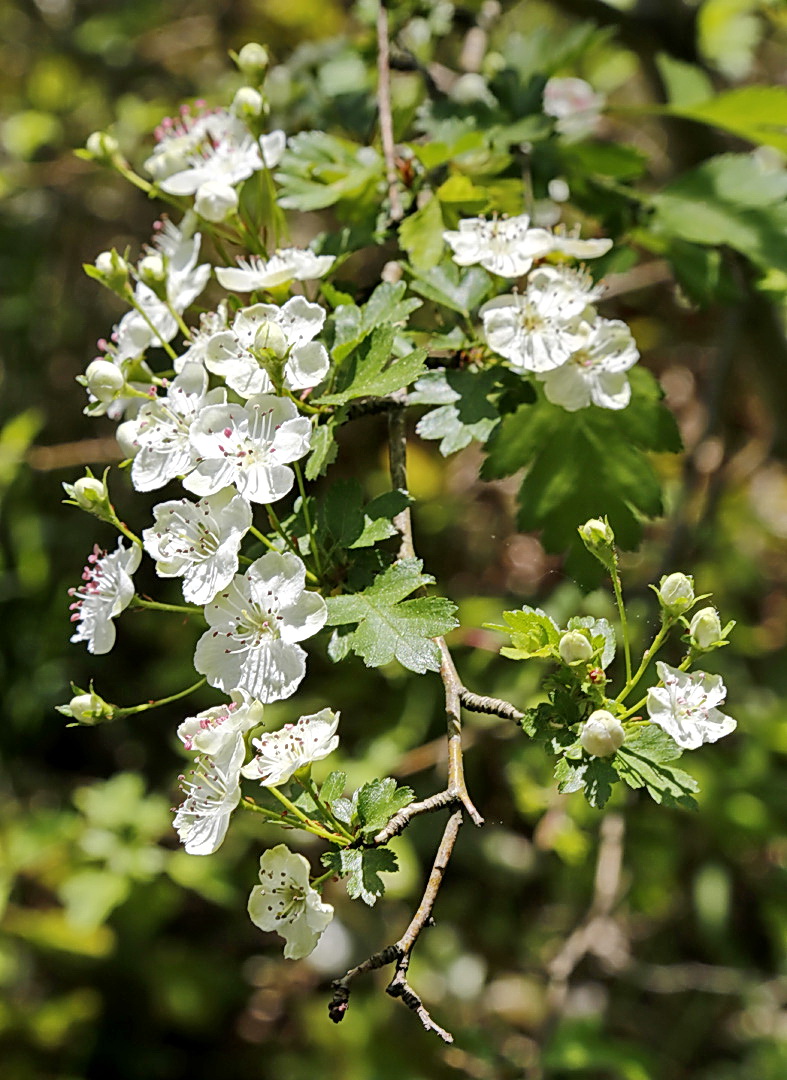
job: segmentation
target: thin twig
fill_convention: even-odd
[[[510,720],[518,724],[524,719],[525,714],[519,710],[511,703],[502,699],[475,694],[463,686],[460,689],[460,699],[463,706],[470,711],[483,714],[494,715]]]
[[[406,930],[397,942],[376,953],[332,983],[333,996],[328,1009],[331,1018],[336,1024],[342,1020],[348,1008],[351,984],[357,976],[395,962],[396,968],[394,975],[386,990],[389,995],[400,998],[419,1018],[425,1029],[433,1031],[447,1043],[453,1042],[453,1036],[433,1020],[419,996],[408,983],[407,976],[411,953],[421,933],[425,927],[433,924],[432,913],[463,819],[461,809],[452,814],[447,823],[419,906]]]
[[[398,405],[390,409],[388,416],[389,432],[389,459],[392,487],[408,495],[406,464],[406,427],[404,406]],[[393,523],[401,537],[398,559],[413,558],[415,554],[412,531],[411,513],[409,506],[394,517]]]
[[[402,218],[403,212],[398,186],[398,176],[396,166],[390,91],[390,55],[388,21],[388,13],[384,0],[380,0],[377,21],[377,41],[378,45],[377,60],[378,79],[377,98],[380,132],[386,169],[391,221],[396,222]]]

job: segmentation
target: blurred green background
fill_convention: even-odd
[[[120,311],[79,269],[109,245],[138,252],[160,207],[72,153],[91,131],[111,125],[131,159],[140,162],[155,123],[195,95],[227,102],[241,81],[226,55],[249,39],[268,43],[277,62],[270,93],[291,126],[320,123],[319,99],[337,132],[348,123],[342,94],[366,78],[357,56],[373,57],[372,5],[323,0],[170,1],[0,0],[0,281],[1,406],[0,457],[3,718],[0,728],[0,1072],[5,1080],[168,1080],[209,1077],[354,1080],[539,1077],[638,1080],[782,1080],[787,1074],[787,666],[783,655],[787,622],[784,281],[757,292],[743,264],[736,293],[699,308],[668,279],[620,296],[616,315],[628,319],[679,420],[688,455],[660,462],[670,510],[627,564],[635,623],[644,634],[654,617],[644,584],[665,570],[684,569],[737,625],[732,645],[707,664],[724,675],[739,732],[687,763],[702,784],[699,814],[662,809],[643,796],[613,799],[600,872],[620,901],[599,909],[567,985],[559,975],[570,934],[586,919],[593,895],[602,817],[577,797],[557,797],[542,751],[493,718],[469,717],[466,765],[473,797],[489,822],[483,831],[463,830],[432,928],[419,943],[412,976],[429,1007],[458,1037],[454,1047],[443,1046],[382,991],[384,975],[356,986],[345,1023],[335,1028],[326,1017],[327,985],[344,968],[397,937],[410,915],[442,823],[421,819],[396,844],[403,870],[378,908],[368,910],[331,886],[338,919],[310,961],[286,963],[272,935],[260,936],[243,910],[262,844],[256,822],[237,821],[220,853],[203,860],[177,849],[169,811],[184,760],[175,742],[178,707],[95,729],[67,729],[53,706],[68,699],[70,678],[126,705],[189,683],[192,643],[147,613],[124,618],[115,651],[95,660],[68,644],[67,594],[102,527],[61,504],[61,482],[116,459],[110,422],[86,422],[83,391],[74,381]],[[498,658],[496,638],[476,628],[514,605],[544,603],[556,618],[610,610],[602,592],[584,598],[535,538],[514,532],[513,484],[480,484],[474,451],[443,462],[432,445],[414,442],[409,457],[419,550],[445,593],[460,601],[463,630],[455,636],[457,662],[468,686],[528,704],[543,672]],[[784,78],[787,14],[781,0],[632,3],[505,3],[494,34],[512,50],[546,50],[584,24],[589,37],[559,73],[583,75],[620,105],[664,101],[666,72],[694,70],[719,88]],[[343,711],[343,765],[357,784],[387,770],[426,794],[442,786],[441,689],[437,678],[330,663],[315,651],[302,713],[329,703]],[[714,153],[751,148],[706,127],[617,113],[609,121],[608,137],[634,143],[647,155],[654,188]],[[410,43],[424,63],[455,67],[482,6],[414,2],[395,6],[448,31],[437,46],[416,20]],[[370,417],[343,448],[336,475],[363,470],[370,490],[384,486],[384,426]],[[113,488],[121,514],[142,522],[142,500],[119,478]],[[190,712],[216,701],[205,693]]]

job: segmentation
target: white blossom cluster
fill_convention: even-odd
[[[613,245],[609,239],[586,239],[530,225],[528,214],[510,218],[494,219],[474,218],[461,220],[458,230],[444,233],[458,266],[480,265],[500,277],[517,278],[529,275],[524,289],[490,299],[480,310],[486,340],[491,350],[501,356],[513,370],[534,375],[543,385],[547,400],[572,412],[591,405],[616,410],[627,406],[632,395],[626,374],[640,356],[627,324],[599,316],[594,303],[604,291],[584,272],[565,265],[544,262],[551,256],[576,259],[600,257]]]

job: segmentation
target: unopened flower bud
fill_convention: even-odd
[[[606,520],[596,519],[589,519],[586,523],[578,528],[579,534],[588,551],[598,559],[607,569],[612,569],[615,563],[614,542],[614,533]]]
[[[137,265],[137,273],[140,281],[152,288],[158,286],[166,280],[166,266],[163,258],[160,254],[155,253],[144,256]]]
[[[203,183],[196,192],[194,207],[198,215],[208,222],[219,223],[223,221],[238,208],[238,195],[234,188],[230,185],[218,180],[210,180]]]
[[[276,358],[281,359],[287,355],[288,343],[286,336],[280,326],[272,320],[265,319],[261,323],[255,334],[254,348],[261,351],[266,350],[273,354]]]
[[[265,101],[261,93],[253,87],[246,86],[238,89],[233,97],[232,110],[236,115],[246,118],[256,118],[263,114],[265,107]]]
[[[269,64],[269,54],[263,46],[255,42],[249,42],[244,45],[234,57],[236,63],[241,73],[251,81],[261,82]]]
[[[103,283],[114,292],[119,293],[127,286],[129,271],[128,262],[113,249],[101,252],[96,258],[94,264],[97,271],[102,275]]]
[[[697,650],[708,650],[723,640],[720,620],[718,612],[714,608],[709,606],[696,612],[692,618],[689,630],[691,643]]]
[[[119,143],[114,137],[103,131],[94,131],[88,137],[86,141],[86,150],[95,160],[108,162],[119,150]]]
[[[120,368],[107,360],[95,359],[88,366],[85,372],[85,379],[87,388],[90,394],[100,401],[106,403],[113,401],[122,390],[125,384],[125,379]]]
[[[73,485],[67,484],[63,485],[67,493],[80,508],[101,517],[105,517],[105,512],[110,508],[108,491],[105,482],[91,475],[87,475],[77,480]]]
[[[662,577],[658,591],[659,600],[666,611],[672,614],[678,614],[686,609],[693,603],[695,596],[692,578],[680,572],[676,572]]]
[[[608,710],[597,710],[588,717],[583,726],[580,735],[580,742],[585,751],[592,756],[605,757],[612,755],[622,746],[625,740],[625,733],[619,721]]]
[[[67,705],[57,706],[57,710],[62,714],[70,717],[80,724],[91,726],[113,719],[116,707],[105,701],[92,689],[88,692],[79,692],[75,694]],[[78,690],[77,686],[72,689]]]
[[[133,458],[139,450],[138,431],[138,422],[135,420],[127,420],[118,425],[115,432],[115,436],[121,450],[127,458]]]
[[[593,649],[591,644],[586,635],[579,630],[572,630],[567,632],[561,637],[558,648],[561,659],[567,664],[571,664],[582,661],[586,662],[592,657]]]

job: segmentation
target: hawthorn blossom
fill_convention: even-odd
[[[309,883],[309,865],[304,856],[291,852],[285,845],[280,844],[261,855],[259,875],[261,884],[252,889],[248,903],[248,913],[253,923],[264,931],[275,931],[285,940],[284,957],[290,959],[301,959],[310,954],[333,917],[333,906],[322,902],[320,895]]]
[[[202,408],[190,429],[190,443],[195,467],[183,481],[184,488],[198,495],[210,495],[232,484],[251,502],[268,503],[278,500],[290,491],[294,482],[294,473],[287,463],[301,458],[309,449],[311,425],[308,419],[299,416],[296,406],[289,400],[269,395],[258,395],[247,400],[245,407],[233,404],[212,405]]]
[[[156,131],[157,146],[144,165],[161,190],[172,195],[196,195],[198,200],[203,199],[202,186],[220,182],[232,188],[262,168],[272,169],[279,163],[286,147],[286,137],[283,131],[275,130],[256,139],[242,119],[227,110],[206,111],[200,106],[194,113],[185,105],[179,119],[166,118]]]
[[[190,236],[191,220],[184,219],[179,228],[165,217],[153,242],[155,253],[161,256],[163,273],[160,291],[156,291],[142,280],[138,280],[134,292],[136,307],[125,315],[113,330],[110,354],[115,363],[120,364],[140,356],[147,348],[171,341],[178,332],[178,323],[173,311],[181,315],[203,291],[210,277],[211,268],[209,263],[198,264],[201,236],[198,232]]]
[[[604,95],[595,92],[588,82],[579,78],[571,77],[553,77],[548,80],[544,88],[543,97],[543,109],[545,114],[556,118],[556,130],[573,141],[595,132],[598,127],[602,110],[607,102]]]
[[[176,373],[182,372],[185,366],[190,363],[198,363],[204,367],[208,343],[215,335],[227,329],[228,323],[228,311],[226,301],[221,301],[215,312],[205,312],[200,315],[199,329],[192,329],[187,351],[173,361]]]
[[[245,754],[243,735],[236,734],[233,740],[227,740],[215,754],[198,757],[190,779],[181,776],[181,786],[186,798],[176,813],[173,824],[187,853],[197,855],[211,854],[219,848],[226,834],[231,815],[241,798],[240,770]]]
[[[538,376],[543,382],[546,396],[549,401],[571,412],[593,405],[603,408],[617,410],[625,408],[630,402],[631,390],[625,373],[639,360],[639,353],[628,326],[622,321],[597,318],[591,323],[582,321],[579,327],[578,340],[568,360],[560,367],[544,372]]]
[[[297,295],[281,306],[261,303],[239,310],[230,329],[216,334],[207,345],[205,362],[208,370],[224,378],[228,386],[244,398],[270,392],[274,387],[270,376],[251,351],[270,350],[283,364],[283,382],[288,389],[297,390],[316,386],[329,371],[329,359],[325,347],[312,339],[322,330],[326,316],[325,309]]]
[[[304,677],[306,652],[296,643],[314,635],[325,625],[328,609],[322,596],[305,590],[305,567],[301,559],[290,553],[269,552],[252,563],[244,575],[236,575],[230,585],[205,608],[205,617],[210,628],[198,642],[194,659],[195,670],[207,677],[209,683],[228,692],[238,688],[265,704],[291,696]]]
[[[318,713],[303,716],[294,724],[287,724],[280,730],[264,734],[260,738],[251,740],[257,754],[242,770],[242,775],[250,779],[259,779],[263,786],[276,787],[285,783],[299,770],[325,758],[336,749],[339,740],[336,734],[339,718],[339,714],[326,707]]]
[[[530,217],[525,214],[510,218],[495,218],[489,221],[482,217],[467,218],[460,221],[458,231],[445,231],[442,236],[452,249],[454,262],[461,266],[479,264],[491,272],[504,277],[515,278],[525,274],[531,267],[534,259],[547,254],[551,248],[551,235],[546,229],[530,228]]]
[[[249,503],[231,488],[226,488],[195,503],[185,499],[158,504],[154,509],[154,526],[143,531],[144,548],[156,561],[156,572],[161,577],[183,577],[183,598],[192,603],[205,605],[231,581],[238,568],[238,556],[242,540],[252,524],[252,512]]]
[[[717,706],[723,703],[726,697],[726,689],[721,677],[700,671],[688,674],[659,661],[656,666],[659,678],[663,685],[649,689],[647,697],[647,707],[651,722],[661,726],[683,749],[695,749],[704,743],[712,743],[733,731],[737,725],[734,719],[719,711]]]
[[[286,284],[294,280],[310,280],[321,277],[329,271],[335,260],[334,256],[320,256],[309,250],[293,249],[282,249],[277,251],[267,260],[255,255],[237,258],[238,267],[217,267],[215,271],[218,281],[225,289],[241,293],[270,288]]]
[[[138,567],[141,559],[141,547],[135,543],[126,548],[121,537],[115,551],[109,554],[95,545],[82,574],[84,584],[78,588],[69,589],[68,594],[76,599],[69,606],[73,613],[70,620],[80,624],[70,640],[74,643],[86,640],[88,652],[97,655],[108,653],[114,645],[116,633],[113,621],[129,604],[134,594],[134,587],[131,577]]]
[[[235,746],[237,736],[246,733],[262,723],[263,707],[260,702],[249,697],[240,691],[233,691],[230,702],[204,710],[197,714],[182,721],[177,730],[177,735],[183,743],[186,750],[199,752],[213,758],[222,754],[229,745]]]
[[[211,408],[221,408],[226,399],[226,392],[221,387],[207,392],[207,372],[197,363],[189,363],[170,385],[166,395],[144,403],[135,418],[124,425],[124,439],[136,449],[131,471],[132,483],[138,491],[148,491],[160,488],[170,480],[188,473],[194,467],[195,457],[190,440],[189,431],[196,419]],[[226,485],[222,484],[205,493],[211,493]]]
[[[509,361],[513,369],[542,373],[562,366],[583,343],[583,335],[578,317],[584,312],[595,293],[581,275],[553,267],[542,267],[532,275],[525,292],[500,296],[484,304],[480,310],[487,341],[491,349]]]

